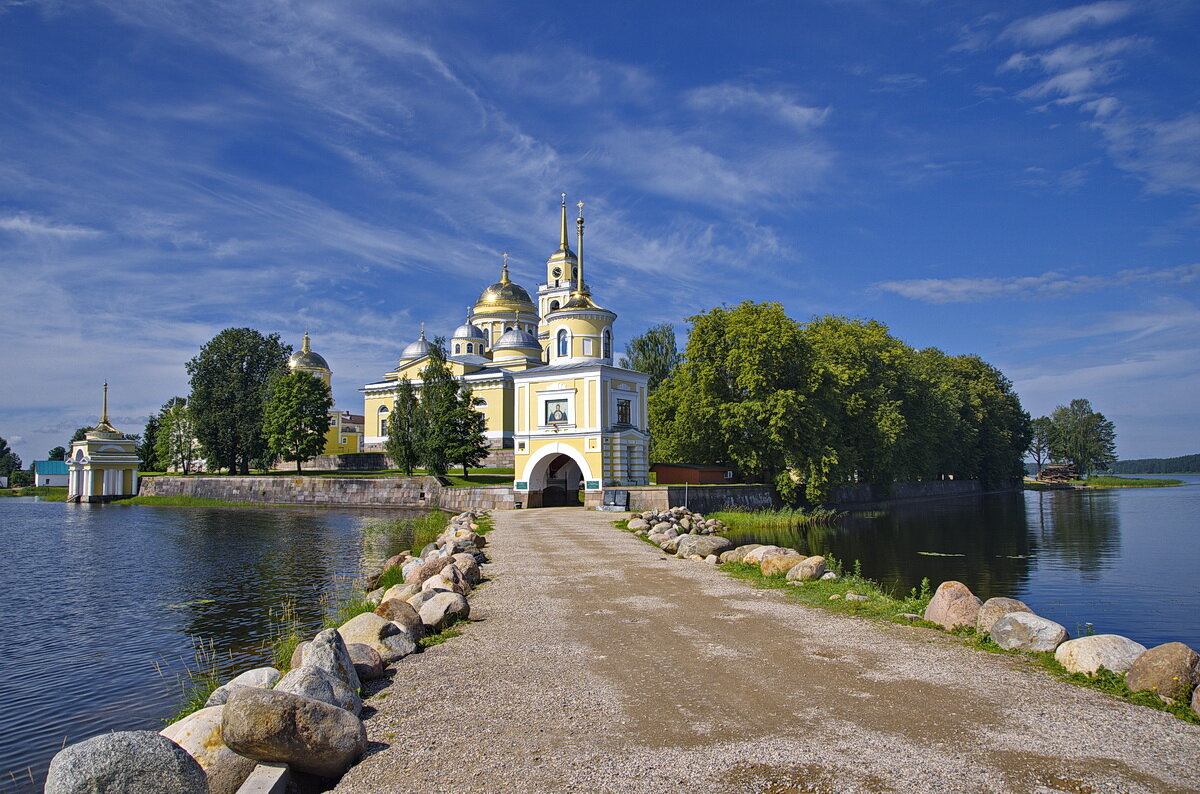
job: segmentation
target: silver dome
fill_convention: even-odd
[[[505,332],[493,346],[493,350],[506,349],[529,349],[540,350],[541,346],[536,337],[528,332],[518,328],[511,328]]]
[[[456,328],[451,339],[480,339],[487,340],[487,334],[484,330],[470,323],[466,323]]]
[[[400,357],[400,361],[417,359],[429,354],[432,347],[422,332],[420,338],[406,346],[402,352]]]

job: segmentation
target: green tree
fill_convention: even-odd
[[[626,344],[626,356],[619,359],[619,366],[649,374],[648,391],[651,396],[657,391],[662,382],[671,376],[681,359],[677,349],[676,336],[672,325],[664,323],[652,326],[639,336],[635,337]]]
[[[430,347],[429,360],[421,372],[420,398],[420,461],[423,468],[430,474],[444,477],[450,465],[456,463],[461,444],[460,433],[461,425],[458,414],[460,383],[453,375],[448,365],[444,339],[438,336]]]
[[[143,431],[140,442],[137,448],[137,454],[141,462],[140,466],[143,471],[157,472],[165,470],[163,462],[159,460],[157,452],[159,434],[161,430],[161,418],[157,415],[151,415],[148,419]]]
[[[161,466],[163,471],[177,471],[186,475],[190,473],[193,465],[198,461],[200,454],[199,445],[195,438],[195,429],[186,399],[176,396],[167,401],[160,410],[155,455]]]
[[[385,449],[392,459],[395,466],[410,477],[420,462],[422,455],[422,434],[423,426],[420,404],[415,387],[407,378],[403,378],[399,383],[392,411],[388,419]]]
[[[1102,471],[1116,461],[1115,447],[1116,443],[1115,425],[1102,414],[1093,410],[1089,400],[1077,397],[1066,406],[1058,406],[1049,417],[1053,427],[1051,435],[1051,450],[1055,459],[1070,462],[1082,475],[1087,476],[1096,471]]]
[[[48,451],[48,461],[66,461],[66,449],[61,446],[57,446]]]
[[[22,469],[22,462],[19,456],[10,447],[5,439],[0,436],[0,476],[12,477],[13,472]]]
[[[454,448],[451,453],[451,460],[462,466],[463,476],[467,478],[470,468],[478,466],[488,455],[490,451],[486,435],[486,420],[483,414],[475,408],[476,402],[469,386],[462,384],[459,390],[455,416]]]
[[[1032,434],[1029,416],[1023,409],[1010,381],[999,371],[977,356],[954,356],[950,360],[957,382],[957,388],[964,397],[962,419],[965,427],[961,469],[957,476],[981,480],[987,487],[997,487],[1024,476],[1024,452],[1028,448]]]
[[[324,451],[326,433],[330,423],[329,411],[333,406],[333,400],[325,384],[308,372],[296,371],[276,378],[272,383],[269,396],[264,411],[263,430],[267,440],[267,448],[273,457],[295,462],[297,472],[302,471],[301,464]]]
[[[80,427],[75,430],[66,448],[70,449],[75,442],[85,440],[86,438],[86,434],[92,430],[92,427]]]
[[[21,487],[34,485],[34,481],[32,472],[28,470],[22,470],[18,469],[13,471],[9,474],[10,479],[9,483],[11,487]]]
[[[1043,416],[1032,420],[1030,424],[1031,440],[1027,452],[1034,462],[1036,467],[1036,473],[1040,473],[1043,467],[1050,459],[1054,424],[1050,418]]]
[[[231,474],[248,474],[251,462],[263,456],[267,450],[263,429],[264,410],[272,381],[286,372],[286,362],[292,348],[281,343],[278,334],[264,335],[250,328],[231,328],[221,332],[208,342],[186,366],[190,376],[191,394],[188,401],[197,439],[205,456],[214,467],[227,469]]]

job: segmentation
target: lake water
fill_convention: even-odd
[[[729,536],[738,543],[760,542],[792,547],[811,554],[833,555],[850,568],[857,559],[865,576],[881,582],[895,594],[906,593],[927,577],[934,588],[945,580],[961,580],[983,599],[998,596],[1018,597],[1039,614],[1062,624],[1076,637],[1091,623],[1096,633],[1118,633],[1149,646],[1178,640],[1200,650],[1200,475],[1174,476],[1188,484],[1179,487],[1075,491],[1023,492],[919,503],[890,509],[877,518],[853,516],[838,525],[785,531],[738,532]]]
[[[216,664],[227,676],[271,662],[272,618],[290,598],[302,630],[309,635],[322,628],[327,611],[353,588],[355,579],[374,571],[411,536],[389,524],[414,513],[399,511],[343,511],[308,509],[163,508],[121,505],[74,505],[0,497],[0,543],[6,563],[0,571],[0,746],[0,791],[41,791],[46,765],[61,746],[112,730],[159,729],[179,705],[188,668],[196,669],[195,644],[201,640],[217,652]]]

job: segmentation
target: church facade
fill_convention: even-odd
[[[613,365],[613,326],[617,315],[594,302],[584,277],[582,202],[576,224],[576,251],[570,248],[565,195],[561,207],[560,245],[546,261],[545,281],[538,286],[536,303],[525,289],[511,280],[505,258],[500,280],[485,289],[447,342],[448,363],[453,374],[469,386],[486,423],[490,447],[513,451],[517,497],[528,507],[578,503],[582,491],[598,491],[607,486],[648,484],[647,374]],[[382,450],[399,383],[406,379],[418,385],[432,345],[423,332],[403,350],[395,366],[380,381],[364,385],[364,450]]]
[[[329,412],[329,426],[326,432],[323,455],[337,455],[358,453],[362,451],[363,419],[348,412],[340,412],[332,408]],[[332,373],[324,357],[312,350],[309,334],[305,332],[300,350],[293,352],[288,361],[288,370],[307,372],[322,382],[327,389],[331,389]]]

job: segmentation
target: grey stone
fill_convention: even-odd
[[[761,556],[760,568],[762,575],[767,577],[787,574],[791,569],[805,560],[805,556],[792,549],[778,549]]]
[[[286,673],[272,691],[285,692],[323,702],[345,710],[357,716],[361,712],[362,702],[356,691],[352,690],[340,679],[320,668],[308,666],[302,666]]]
[[[826,572],[826,559],[822,556],[816,555],[805,558],[787,571],[786,579],[790,581],[805,581],[823,578]]]
[[[746,553],[743,557],[741,561],[748,564],[760,565],[764,555],[779,551],[780,547],[772,545],[759,545]]]
[[[720,560],[722,563],[735,562],[743,562],[745,556],[750,552],[758,548],[762,548],[762,544],[746,544],[721,553]]]
[[[421,584],[431,577],[441,572],[443,568],[453,564],[453,559],[449,557],[440,557],[428,560],[418,567],[408,570],[405,576],[405,582],[409,584]]]
[[[482,580],[482,575],[480,567],[474,556],[468,553],[459,553],[452,556],[453,565],[463,576],[469,584],[473,586],[478,584]]]
[[[1148,649],[1133,662],[1126,676],[1126,683],[1131,691],[1149,690],[1163,697],[1174,699],[1186,698],[1189,693],[1200,681],[1200,655],[1184,643],[1172,642]]]
[[[294,650],[289,662],[288,669],[294,669],[302,666],[303,650],[309,643],[309,641],[303,641],[298,643]]]
[[[1192,696],[1191,705],[1192,711],[1200,715],[1200,685],[1194,691]]]
[[[348,643],[347,649],[360,681],[369,681],[382,678],[384,667],[381,656],[372,647],[359,643]]]
[[[836,580],[839,578],[838,574],[832,571],[827,571],[819,577],[822,580]]]
[[[672,525],[668,522],[664,521],[660,521],[652,526],[651,531],[654,533],[660,533],[665,534],[669,530],[673,529]]]
[[[634,518],[629,521],[627,526],[629,530],[634,531],[645,530],[650,528],[649,523],[643,519],[639,518]]]
[[[224,705],[203,708],[164,728],[160,733],[180,746],[200,764],[206,774],[211,794],[235,794],[254,768],[255,762],[235,753],[224,744],[221,734],[221,717]]]
[[[677,551],[679,539],[678,537],[668,537],[668,539],[659,544],[661,549],[669,553],[673,554]]]
[[[223,714],[222,733],[225,743],[235,752],[258,761],[287,763],[299,771],[329,778],[337,778],[363,754],[367,746],[366,730],[361,720],[344,710],[322,702],[275,690],[241,689],[231,695]]]
[[[947,581],[940,584],[924,613],[924,618],[949,630],[959,627],[975,627],[982,602],[962,583],[955,581]]]
[[[377,588],[367,593],[364,597],[364,601],[373,605],[378,605],[383,600],[383,596],[385,592],[385,588]]]
[[[1070,635],[1064,627],[1057,623],[1029,612],[1021,611],[1014,611],[1006,614],[991,625],[989,633],[993,641],[1003,649],[1036,652],[1052,652],[1061,644],[1069,639]]]
[[[383,595],[379,603],[392,599],[406,600],[415,594],[421,592],[421,584],[397,584],[387,589]]]
[[[908,621],[914,621],[923,619],[921,615],[914,613],[898,613],[897,617],[901,618]]]
[[[991,630],[993,625],[1001,618],[1010,613],[1019,612],[1033,614],[1033,610],[1019,600],[1005,597],[988,598],[981,606],[976,623],[976,629],[981,634],[988,634]]]
[[[425,637],[425,629],[417,610],[410,603],[396,599],[389,599],[376,608],[375,613],[381,617],[396,624],[406,634],[415,642]]]
[[[650,542],[660,546],[669,539],[665,534],[659,533],[649,533],[645,538]]]
[[[1147,650],[1144,646],[1120,635],[1102,634],[1069,640],[1059,645],[1055,652],[1055,659],[1070,672],[1094,675],[1102,668],[1118,673],[1125,673],[1138,657]]]
[[[282,673],[271,667],[265,667],[249,670],[239,675],[214,690],[205,703],[205,707],[220,705],[226,702],[229,694],[234,689],[245,687],[270,689],[280,678]]]
[[[734,543],[726,538],[707,535],[686,534],[679,537],[676,552],[679,557],[689,557],[693,555],[698,555],[702,557],[720,553],[733,548]]]
[[[417,648],[416,643],[395,624],[373,613],[364,613],[354,617],[341,626],[338,631],[346,643],[360,643],[372,648],[379,654],[384,664],[389,664],[414,652]]]
[[[356,692],[360,689],[360,682],[343,638],[336,629],[325,629],[318,633],[312,642],[306,644],[301,657],[301,666],[318,668],[329,675],[340,680],[344,685]]]
[[[152,731],[128,731],[104,734],[64,748],[51,761],[44,790],[48,794],[204,794],[210,790],[205,772],[199,763],[180,746],[164,736]],[[247,688],[240,691],[268,691]]]
[[[848,601],[852,601],[861,602],[869,600],[868,596],[863,595],[851,592],[845,593],[844,599]]]
[[[436,594],[422,605],[419,611],[420,618],[430,632],[436,633],[441,631],[454,621],[468,618],[470,611],[469,605],[465,597],[457,593],[449,592],[442,592]]]
[[[704,558],[704,562],[715,565],[719,563],[719,559],[716,554],[711,554]]]

